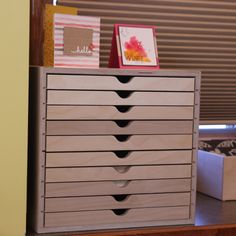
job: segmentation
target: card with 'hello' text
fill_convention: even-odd
[[[54,67],[89,68],[99,68],[99,55],[100,33],[100,18],[96,17],[82,16],[77,16],[62,14],[55,14],[54,17]]]

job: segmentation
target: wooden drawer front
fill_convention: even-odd
[[[191,187],[191,179],[163,179],[161,180],[136,180],[112,181],[88,182],[54,183],[46,183],[46,187],[45,196],[48,197],[60,197],[83,196],[104,195],[127,194],[131,194],[154,193],[159,193],[163,192],[167,193],[176,192],[186,192],[190,191]]]
[[[48,152],[71,151],[93,151],[126,150],[147,150],[151,149],[155,150],[160,149],[192,149],[192,135],[134,135],[134,136],[124,137],[125,141],[119,141],[122,136],[117,137],[113,136],[48,136],[46,139],[46,148]]]
[[[148,120],[146,119],[153,120],[162,119],[173,120],[177,120],[179,119],[184,120],[189,119],[193,119],[193,107],[179,107],[171,106],[167,107],[149,106],[104,106],[52,106],[48,105],[47,108],[47,119],[50,120],[111,120]]]
[[[114,91],[78,91],[48,90],[47,103],[51,105],[148,105],[146,106],[155,105],[194,105],[194,93],[190,92],[181,93],[179,92],[133,92],[123,98]]]
[[[67,90],[72,89],[72,90],[76,89],[83,90],[112,90],[115,88],[118,90],[141,90],[164,91],[194,91],[194,78],[177,78],[179,77],[174,78],[148,77],[141,77],[125,78],[124,76],[121,83],[115,76],[103,76],[71,75],[49,75],[47,81],[47,89],[62,89]]]
[[[130,222],[151,221],[172,220],[187,219],[189,218],[189,206],[178,206],[176,207],[170,207],[150,208],[146,208],[134,209],[126,210],[124,214],[118,215],[120,213],[115,210],[113,212],[112,210],[90,211],[72,212],[50,213],[45,213],[45,226],[48,227],[76,226],[96,225],[103,224],[128,223]]]
[[[107,152],[80,152],[74,153],[76,152],[68,153],[46,153],[46,167],[66,167],[89,166],[101,166],[134,165],[146,165],[169,164],[190,164],[192,159],[192,150],[180,150],[178,151],[135,151],[127,152],[129,151]]]
[[[103,135],[121,135],[144,134],[191,134],[193,127],[193,121],[128,121],[120,120],[118,121],[47,121],[47,135],[98,135],[96,134]]]
[[[122,180],[145,179],[150,179],[173,178],[191,178],[191,165],[165,165],[163,166],[128,166],[106,167],[92,167],[70,168],[46,168],[46,182],[63,182],[84,181],[93,181],[116,180]]]
[[[71,211],[94,210],[114,209],[135,208],[153,207],[174,206],[186,206],[190,205],[190,193],[170,193],[166,194],[160,194],[128,195],[101,196],[87,197],[77,197],[55,198],[45,198],[45,212],[54,212]]]

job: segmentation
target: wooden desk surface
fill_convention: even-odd
[[[206,195],[198,194],[197,199],[196,218],[195,225],[181,226],[157,227],[140,228],[130,229],[109,230],[105,231],[81,232],[62,233],[44,234],[37,234],[29,231],[27,236],[81,236],[122,236],[120,235],[129,236],[144,236],[142,235],[151,236],[196,236],[236,236],[236,201],[231,201],[223,202],[207,196]]]

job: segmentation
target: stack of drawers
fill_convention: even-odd
[[[32,168],[34,173],[34,201],[32,201],[33,213],[33,228],[38,232],[50,232],[103,229],[175,224],[188,224],[193,223],[194,217],[195,195],[196,184],[195,165],[198,113],[199,73],[176,71],[150,71],[88,70],[33,68],[31,75],[31,111],[32,117],[38,116],[32,120],[32,135],[30,139],[34,147],[30,156]]]

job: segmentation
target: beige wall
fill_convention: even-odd
[[[0,36],[1,40],[0,49],[0,80],[1,84],[0,89],[0,177],[0,236],[21,236],[25,235],[26,210],[26,185],[27,163],[27,114],[28,92],[28,46],[29,12],[29,0],[10,0],[6,1],[1,1],[0,27],[1,31]]]

